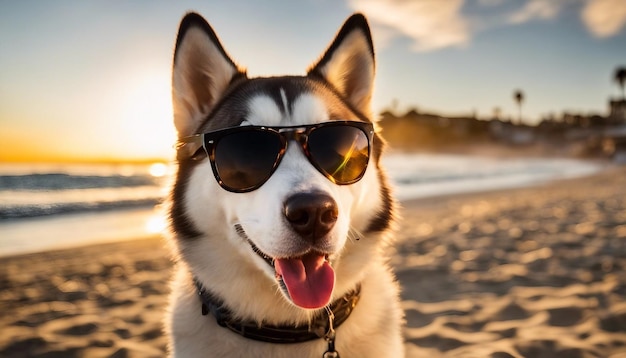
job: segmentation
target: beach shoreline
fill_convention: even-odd
[[[77,213],[30,218],[11,219],[0,223],[0,234],[2,238],[0,242],[0,257],[10,256],[76,248],[77,247],[129,240],[136,238],[155,236],[166,225],[162,209],[158,206],[146,206],[93,212]],[[37,243],[31,242],[34,237]]]
[[[396,242],[391,259],[402,288],[402,299],[407,321],[405,330],[407,357],[626,357],[626,203],[626,167],[613,167],[592,176],[545,183],[530,187],[447,195],[403,201]],[[166,340],[161,330],[172,267],[165,241],[156,235],[129,240],[34,253],[0,257],[0,311],[12,313],[0,316],[0,356],[5,357],[162,357],[166,348]]]

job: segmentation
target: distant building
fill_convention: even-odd
[[[626,124],[626,99],[621,99],[617,100],[609,100],[609,118],[612,123],[617,124]]]

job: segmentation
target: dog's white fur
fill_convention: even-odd
[[[303,242],[293,239],[294,233],[284,220],[283,205],[287,197],[300,192],[322,192],[332,197],[338,205],[338,221],[321,243],[337,275],[331,301],[340,298],[361,283],[360,299],[352,314],[337,330],[336,347],[342,357],[400,357],[404,355],[401,333],[402,312],[398,298],[398,286],[383,254],[390,240],[389,230],[367,232],[369,225],[384,208],[392,209],[393,201],[381,193],[385,178],[372,157],[364,177],[356,184],[339,186],[332,183],[312,166],[297,145],[290,145],[278,169],[262,187],[249,193],[231,193],[221,188],[215,180],[208,158],[178,174],[175,186],[183,186],[182,194],[172,196],[171,208],[178,205],[186,220],[200,236],[191,239],[176,230],[176,217],[172,218],[171,240],[176,259],[176,273],[173,281],[166,330],[169,334],[171,355],[177,357],[319,357],[328,347],[323,339],[297,344],[272,344],[246,339],[218,325],[213,317],[200,315],[200,302],[193,281],[194,277],[224,301],[238,318],[274,325],[306,324],[316,312],[295,306],[282,291],[276,281],[274,271],[235,230],[236,225],[243,227],[247,236],[263,252],[273,257],[286,257],[303,250]],[[369,34],[358,26],[342,36],[313,69],[326,80],[332,90],[315,84],[289,101],[284,88],[280,88],[280,102],[263,92],[245,98],[245,117],[240,124],[283,126],[317,123],[333,120],[339,112],[343,119],[358,120],[363,117],[371,118],[370,101],[373,89],[374,61]],[[174,122],[180,137],[204,131],[211,123],[217,104],[225,99],[236,75],[243,73],[227,56],[211,30],[191,24],[177,44],[174,63],[173,84]]]

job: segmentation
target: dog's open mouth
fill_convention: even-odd
[[[334,288],[335,278],[335,274],[334,270],[330,264],[327,255],[315,251],[311,251],[302,256],[290,258],[273,258],[261,251],[251,240],[247,239],[254,252],[275,269],[276,278],[291,299],[294,304],[300,307],[308,309],[317,309],[325,306],[329,303]]]

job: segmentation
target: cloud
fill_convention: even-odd
[[[560,11],[564,1],[562,0],[530,0],[521,9],[509,15],[508,22],[512,24],[521,24],[535,19],[548,20],[556,17]]]
[[[400,34],[413,39],[412,50],[420,52],[424,52],[436,50],[448,47],[461,47],[468,44],[470,39],[470,31],[468,22],[460,13],[464,0],[348,0],[348,4],[356,11],[360,11],[367,15],[373,25],[381,25],[393,31],[393,35]],[[392,34],[385,32],[385,38],[389,39]]]
[[[468,16],[462,12],[467,0],[347,0],[348,5],[353,9],[367,15],[375,30],[374,35],[378,46],[383,46],[399,36],[405,36],[412,40],[411,49],[418,52],[428,52],[453,47],[463,47],[469,45],[474,34],[486,31],[492,31],[502,27],[527,23],[533,21],[547,21],[555,19],[562,13],[568,11],[580,11],[580,17],[587,30],[597,37],[608,37],[618,34],[626,24],[626,11],[625,0],[472,0],[483,10]],[[517,7],[511,12],[511,6]]]
[[[626,5],[623,0],[588,0],[585,5],[581,13],[581,17],[583,22],[591,33],[598,37],[609,37],[618,33],[626,23]]]
[[[530,0],[520,9],[508,15],[508,24],[519,24],[534,20],[549,20],[558,16],[565,6],[574,4],[578,7],[582,3],[584,3],[580,13],[581,19],[587,30],[597,37],[609,37],[617,34],[623,28],[626,23],[626,5],[624,0]],[[480,0],[481,3],[488,0]]]

